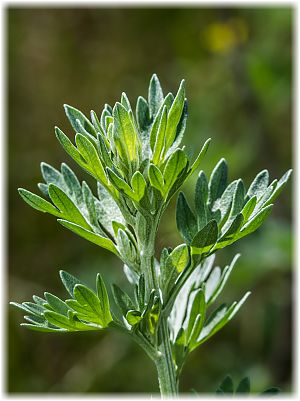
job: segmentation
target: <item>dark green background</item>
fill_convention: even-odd
[[[287,8],[244,8],[110,8],[52,8],[7,8],[8,96],[8,124],[7,128],[9,211],[9,299],[17,301],[29,300],[32,294],[42,295],[45,290],[64,296],[64,290],[59,281],[58,270],[64,268],[92,285],[97,271],[102,272],[106,281],[126,285],[120,262],[111,254],[83,240],[59,226],[52,216],[39,213],[28,207],[18,196],[17,187],[21,186],[34,191],[40,179],[39,162],[45,161],[58,167],[63,160],[75,167],[55,138],[53,129],[56,124],[69,135],[73,135],[62,108],[63,103],[68,103],[88,113],[91,108],[100,113],[105,102],[113,104],[124,90],[134,104],[138,95],[146,95],[149,79],[153,72],[158,73],[165,91],[175,91],[181,79],[186,78],[189,115],[185,144],[195,152],[199,151],[205,139],[211,136],[212,142],[202,167],[208,174],[222,155],[229,161],[231,179],[242,177],[248,186],[258,171],[266,167],[273,178],[280,176],[291,166],[292,114],[292,34],[293,9]],[[212,392],[226,374],[231,374],[236,381],[247,375],[251,377],[253,391],[257,392],[273,384],[287,391],[292,391],[292,332],[291,187],[290,183],[277,203],[270,219],[258,232],[219,253],[218,261],[223,267],[237,251],[243,254],[220,301],[235,301],[250,289],[252,294],[240,313],[229,325],[190,356],[182,376],[181,390],[186,392],[193,388],[200,392]],[[142,351],[126,337],[111,332],[61,335],[30,332],[20,327],[21,313],[10,308],[7,337],[8,391],[13,393],[60,392],[157,392],[155,369]],[[174,201],[162,221],[157,246],[158,251],[164,245],[176,246],[180,240],[175,228]],[[185,190],[191,198],[196,176],[185,185]],[[91,180],[76,167],[80,179]]]

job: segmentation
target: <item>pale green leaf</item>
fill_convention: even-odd
[[[91,242],[104,248],[112,252],[118,256],[118,252],[113,242],[109,239],[94,233],[93,232],[82,227],[76,224],[72,223],[68,221],[59,219],[58,222],[62,225],[75,233]]]

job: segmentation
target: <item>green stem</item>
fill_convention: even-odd
[[[176,376],[176,370],[172,355],[170,336],[167,323],[167,314],[162,313],[158,322],[158,329],[159,346],[156,345],[157,349],[157,353],[154,361],[157,369],[160,392],[162,397],[176,397],[178,394],[178,384]],[[144,274],[146,286],[146,300],[152,289],[159,290],[159,285],[155,268],[155,239],[158,227],[158,224],[162,210],[161,210],[154,216],[144,216],[146,220],[146,233],[145,238],[143,237],[138,239],[140,252],[141,268],[142,273]]]
[[[159,326],[159,336],[161,340],[160,349],[160,354],[156,361],[160,391],[162,397],[171,397],[175,398],[178,394],[178,383],[176,377],[176,372],[171,350],[169,332],[167,324],[167,321],[163,315]]]

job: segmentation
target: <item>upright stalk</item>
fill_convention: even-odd
[[[166,318],[162,315],[159,326],[159,336],[161,340],[161,343],[159,347],[160,351],[159,355],[156,361],[156,365],[161,396],[164,397],[177,397],[178,393],[178,384],[176,376],[175,366],[173,361],[168,327]]]
[[[158,334],[157,355],[154,360],[157,370],[160,392],[162,397],[176,397],[178,394],[178,382],[177,382],[175,365],[173,360],[167,319],[167,315],[162,312],[158,322]],[[159,212],[155,217],[147,219],[147,232],[146,241],[139,241],[141,262],[141,270],[145,277],[146,289],[146,293],[149,295],[152,289],[158,290],[159,288],[154,262],[155,248],[155,239],[157,231],[160,214]]]

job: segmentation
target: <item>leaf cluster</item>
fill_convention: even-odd
[[[59,128],[55,128],[56,137],[69,156],[97,181],[97,195],[84,180],[81,184],[69,165],[62,163],[60,171],[45,163],[40,164],[44,182],[38,184],[42,197],[22,188],[18,189],[21,196],[32,208],[54,215],[61,225],[87,240],[112,252],[123,261],[125,275],[132,286],[130,294],[114,284],[112,291],[116,311],[112,314],[106,289],[101,276],[97,276],[95,292],[66,272],[61,272],[62,282],[72,298],[64,301],[47,292],[42,299],[34,295],[33,302],[12,303],[26,312],[24,326],[35,330],[59,332],[97,330],[110,326],[124,331],[133,337],[155,362],[162,356],[170,357],[178,377],[188,354],[223,328],[234,316],[250,294],[246,293],[237,303],[217,305],[211,312],[211,307],[220,295],[234,268],[238,255],[223,269],[214,265],[216,252],[258,229],[270,213],[274,202],[286,184],[291,174],[291,169],[279,180],[270,181],[267,170],[260,171],[247,190],[241,178],[228,183],[228,168],[225,160],[221,158],[208,179],[203,171],[198,174],[195,191],[193,211],[183,193],[178,196],[176,211],[177,228],[185,242],[173,248],[163,248],[159,260],[155,256],[155,240],[161,217],[171,198],[194,171],[198,169],[211,139],[205,142],[196,160],[192,162],[182,142],[187,120],[187,104],[184,80],[180,84],[176,94],[164,94],[157,76],[153,75],[150,81],[147,99],[139,96],[134,109],[125,93],[113,107],[106,103],[101,113],[91,112],[89,118],[75,108],[65,104],[65,111],[75,133],[74,143]]]
[[[251,391],[250,378],[248,377],[244,377],[235,388],[231,376],[227,375],[220,384],[216,392],[217,395],[234,396],[236,395],[239,396],[242,394],[245,395],[249,395]],[[276,387],[272,387],[265,390],[258,395],[275,395],[279,393],[280,393],[280,389]]]
[[[20,304],[15,302],[11,302],[12,305],[17,307],[26,312],[24,319],[30,323],[22,323],[21,325],[34,330],[46,332],[64,332],[85,331],[98,330],[108,327],[112,319],[107,291],[102,278],[98,273],[96,281],[96,293],[83,284],[76,278],[70,274],[64,271],[60,271],[61,281],[72,298],[64,301],[49,292],[44,292],[44,298],[34,295],[33,302],[24,302]]]

